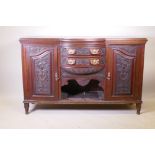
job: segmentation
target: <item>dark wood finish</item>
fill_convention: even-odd
[[[144,51],[146,40],[145,38],[97,38],[85,38],[87,39],[79,38],[78,39],[72,38],[21,38],[20,42],[22,46],[22,62],[23,78],[24,100],[25,113],[28,114],[29,108],[29,103],[52,104],[115,104],[121,104],[136,103],[137,114],[140,114],[142,99],[141,101],[142,95],[143,69],[144,63]],[[74,99],[69,97],[65,98],[62,97],[64,93],[62,89],[64,86],[69,85],[69,80],[75,80],[84,92],[90,88],[92,89],[95,85],[91,87],[91,80],[98,80],[98,86],[96,86],[96,91],[100,90],[102,97],[90,98],[82,98],[84,97]],[[72,87],[77,87],[73,85]]]
[[[25,114],[28,114],[29,112],[29,102],[24,102]]]
[[[140,115],[141,107],[141,103],[136,103],[137,114]]]
[[[124,40],[118,39],[120,40],[107,40],[106,43],[106,49],[107,47],[106,54],[106,60],[107,77],[105,81],[105,88],[106,86],[105,93],[105,100],[123,100],[121,99],[130,100],[141,101],[142,87],[143,68],[144,62],[144,47],[146,40],[147,39],[139,39],[141,40],[135,39]],[[110,74],[110,78],[109,79],[108,74]],[[117,90],[121,91],[123,92],[117,92],[119,91]],[[121,79],[122,76],[122,81]]]
[[[58,92],[57,94],[58,88],[58,84],[56,78],[55,80],[55,76],[57,73],[57,66],[56,64],[58,63],[57,58],[57,47],[55,47],[51,45],[50,46],[44,45],[36,45],[33,44],[29,45],[22,45],[22,49],[23,69],[23,73],[24,89],[24,93],[25,99],[34,99],[38,100],[43,99],[45,100],[56,99],[58,98]]]

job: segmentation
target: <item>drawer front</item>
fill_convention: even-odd
[[[61,58],[62,60],[62,65],[65,66],[92,66],[103,65],[104,63],[105,62],[101,60],[101,57],[88,58],[84,58],[70,57],[63,57]]]
[[[72,74],[91,74],[96,73],[104,69],[105,63],[105,48],[91,47],[75,48],[71,47],[63,47],[61,50],[61,68],[65,71]]]
[[[61,52],[65,55],[72,56],[82,56],[80,55],[90,56],[101,55],[101,52],[102,54],[104,47],[103,49],[101,48],[95,47],[83,48],[79,48],[69,47],[71,48],[67,47],[63,47]]]
[[[62,68],[63,76],[64,74],[64,72],[74,75],[85,75],[97,73],[101,71],[103,71],[104,68],[101,66],[97,67],[66,67]]]

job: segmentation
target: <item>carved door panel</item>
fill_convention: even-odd
[[[27,99],[36,100],[54,100],[58,98],[58,87],[59,85],[57,79],[54,78],[58,78],[58,74],[57,70],[58,70],[57,66],[58,61],[57,52],[57,48],[55,47],[50,46],[46,45],[45,46],[41,45],[36,45],[38,46],[32,45],[27,45],[23,48],[25,49],[26,60],[25,58],[26,63],[25,67],[26,73],[25,75],[27,80],[26,79],[27,84],[26,89],[28,90],[24,91],[27,93],[25,95]]]
[[[138,53],[139,53],[140,45],[109,45],[107,49],[107,58],[106,56],[107,62],[107,70],[105,84],[105,99],[110,100],[124,100],[128,99],[129,100],[133,100],[137,99],[138,94],[137,96],[138,91],[137,86],[138,88],[137,82],[138,84],[138,65],[137,67],[140,58],[137,57]]]

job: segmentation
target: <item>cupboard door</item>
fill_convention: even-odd
[[[107,58],[106,56],[107,62],[107,69],[105,87],[105,99],[110,100],[124,100],[128,99],[129,100],[133,100],[138,99],[137,97],[139,92],[138,91],[139,87],[138,83],[138,72],[139,74],[138,67],[139,59],[142,59],[139,57],[138,59],[139,52],[143,52],[139,50],[142,47],[139,45],[109,45],[107,48]],[[141,80],[141,78],[139,78],[140,82]]]
[[[57,48],[55,47],[50,46],[46,45],[26,45],[22,48],[25,49],[21,52],[23,52],[24,66],[23,64],[24,76],[24,80],[26,84],[23,85],[25,85],[24,88],[25,98],[31,100],[54,100],[58,98],[58,81],[57,62],[58,64],[57,55]]]

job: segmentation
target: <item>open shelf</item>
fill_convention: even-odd
[[[81,102],[88,101],[96,101],[103,100],[104,96],[104,92],[102,88],[99,85],[99,81],[97,80],[90,80],[88,84],[84,86],[80,86],[76,81],[77,80],[69,80],[67,85],[61,87],[62,95],[62,99],[64,100],[81,101]]]

